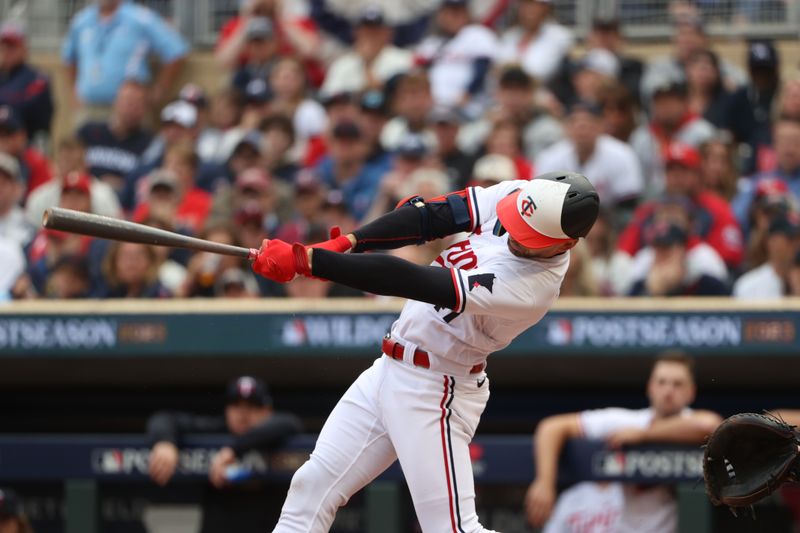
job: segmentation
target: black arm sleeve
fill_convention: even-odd
[[[473,225],[467,200],[467,194],[452,193],[443,198],[424,202],[423,206],[404,205],[353,231],[357,242],[352,252],[360,252],[379,249],[394,249],[413,244],[419,244],[471,229]]]
[[[188,413],[161,411],[152,415],[147,422],[147,437],[151,446],[158,442],[165,441],[179,445],[181,436],[187,433],[222,433],[227,431],[224,418],[220,416],[199,416]]]
[[[303,431],[301,421],[294,415],[287,413],[275,413],[266,421],[234,439],[231,447],[238,458],[250,450],[268,450],[281,446],[291,437]]]
[[[428,303],[453,310],[456,305],[456,292],[450,269],[440,267],[422,266],[388,255],[374,254],[361,255],[341,254],[321,249],[314,249],[312,259],[312,275],[349,286],[364,291],[381,295],[402,297]]]

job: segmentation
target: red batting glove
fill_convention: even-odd
[[[267,278],[280,283],[285,283],[295,278],[298,273],[298,268],[297,255],[292,245],[278,239],[265,239],[262,243],[255,260],[251,266],[253,271]],[[309,270],[308,265],[307,254],[305,260],[305,270]]]
[[[341,234],[341,230],[338,226],[334,226],[330,232],[330,239],[323,242],[311,245],[312,248],[319,248],[335,252],[342,253],[349,251],[352,247],[352,244],[346,236]]]

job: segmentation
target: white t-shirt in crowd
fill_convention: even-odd
[[[437,105],[455,106],[466,92],[474,73],[474,60],[481,58],[494,59],[497,52],[498,43],[494,33],[483,25],[473,24],[464,28],[453,37],[449,39],[439,36],[431,36],[423,40],[415,52],[424,60],[432,63],[429,73],[433,98]]]
[[[321,95],[328,96],[344,92],[359,92],[367,88],[367,66],[361,56],[354,51],[345,54],[332,63],[326,74],[324,82],[320,90]],[[393,46],[387,46],[382,49],[369,66],[370,74],[377,80],[383,83],[395,75],[409,70],[413,65],[413,52]]]
[[[560,494],[550,518],[544,526],[542,533],[616,533],[624,501],[622,485],[618,483],[601,483],[585,481],[574,485]]]
[[[543,83],[549,82],[558,71],[564,59],[568,55],[574,44],[574,38],[570,30],[556,23],[548,22],[542,25],[534,39],[526,40],[524,30],[518,27],[511,28],[504,33],[501,38],[500,51],[498,55],[498,61],[502,63],[518,63],[527,73]]]
[[[542,151],[536,159],[534,167],[537,175],[559,170],[568,170],[578,172],[586,176],[597,190],[601,203],[612,204],[639,196],[643,192],[644,183],[639,162],[635,152],[629,145],[605,134],[598,137],[593,153],[583,165],[579,162],[575,146],[571,140],[565,139]]]
[[[628,484],[623,485],[624,504],[616,533],[676,533],[678,512],[673,488],[668,486],[640,486]],[[604,409],[582,411],[579,416],[583,435],[590,439],[605,439],[617,430],[636,428],[644,429],[653,423],[654,411],[650,408],[635,410],[620,408],[606,408]],[[682,416],[688,416],[692,411],[687,408],[682,412]]]
[[[769,263],[765,264],[749,271],[741,276],[735,283],[733,287],[733,296],[737,298],[750,299],[778,299],[784,297],[784,283]]]

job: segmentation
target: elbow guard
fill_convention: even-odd
[[[431,229],[430,210],[422,197],[417,195],[408,198],[398,203],[397,208],[408,205],[416,208],[420,218],[420,239],[416,244],[420,245],[432,240]]]

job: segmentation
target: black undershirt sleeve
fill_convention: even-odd
[[[415,244],[419,244],[471,229],[473,222],[469,217],[466,195],[462,196],[455,192],[441,200],[427,202],[421,207],[406,204],[353,231],[357,241],[353,251],[357,253],[372,250],[382,250],[393,249]]]
[[[312,257],[312,275],[378,295],[397,296],[428,303],[453,310],[456,305],[456,294],[451,271],[447,268],[427,266],[420,266],[396,257],[380,254],[342,254],[321,249],[314,249]]]

